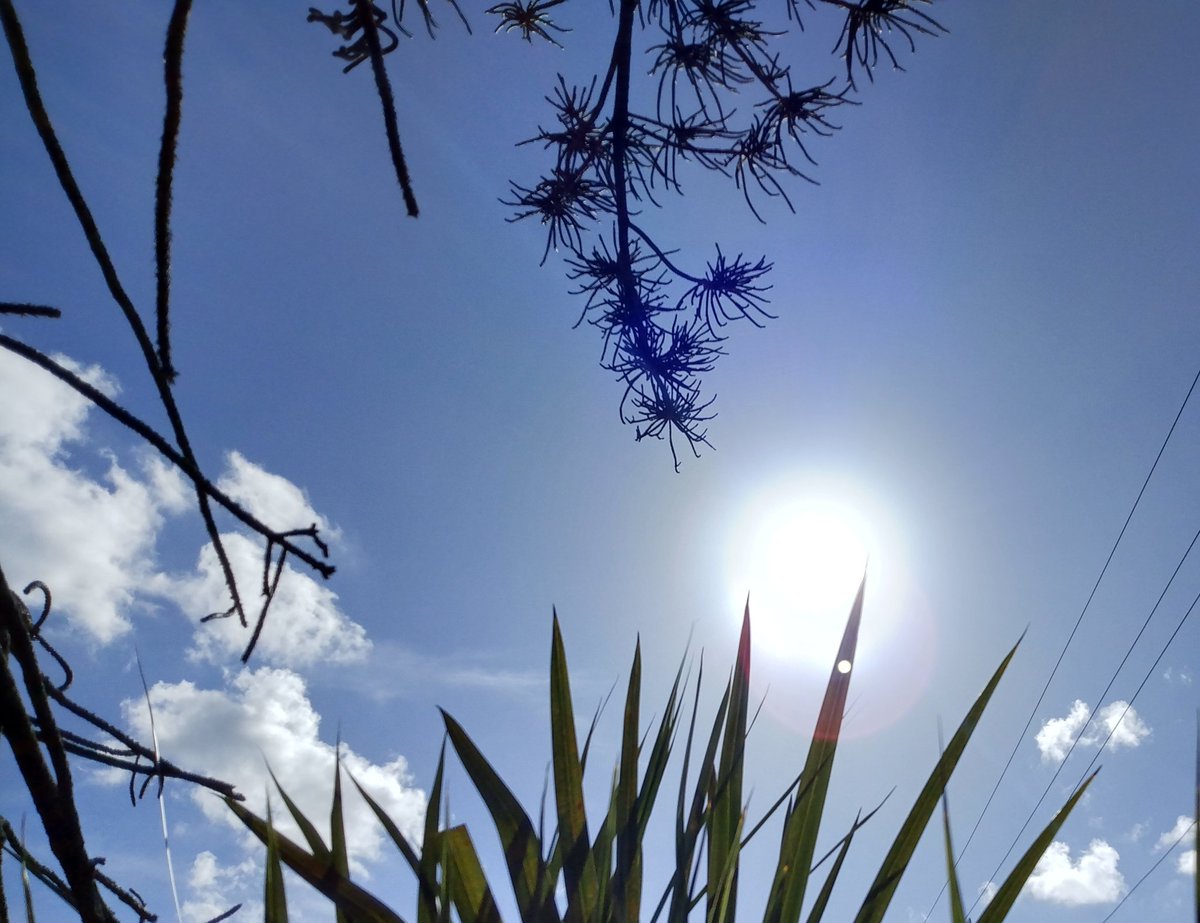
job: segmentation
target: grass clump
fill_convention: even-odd
[[[831,673],[803,768],[765,816],[748,825],[743,798],[750,673],[750,612],[745,612],[735,664],[710,725],[698,723],[700,675],[690,693],[681,665],[657,724],[644,732],[641,723],[641,656],[636,647],[625,696],[620,751],[605,812],[596,825],[588,822],[582,786],[595,719],[579,747],[566,658],[557,616],[553,624],[550,673],[550,710],[555,828],[548,833],[527,812],[455,718],[443,712],[447,741],[482,799],[499,839],[519,923],[681,923],[702,911],[705,923],[735,923],[741,851],[770,817],[782,813],[782,831],[772,880],[762,915],[762,923],[815,923],[822,920],[857,831],[872,817],[860,815],[830,852],[834,860],[820,877],[814,858],[851,678],[863,608],[863,586],[859,587]],[[421,848],[413,847],[371,795],[354,783],[410,866],[418,885],[416,923],[502,923],[501,912],[470,833],[464,825],[443,828],[440,815],[446,747],[442,749],[430,794]],[[346,859],[340,769],[335,770],[330,846],[280,787],[281,799],[306,839],[306,848],[277,833],[272,823],[230,800],[229,807],[267,846],[266,920],[288,919],[279,869],[285,865],[335,903],[338,923],[403,923],[403,918],[351,880]],[[988,703],[1017,649],[1014,645],[995,670],[953,734],[895,836],[873,880],[863,893],[854,923],[882,921],[903,874]],[[1039,859],[1092,780],[1086,780],[1026,851],[977,921],[991,923],[1004,919]],[[674,804],[674,869],[662,889],[646,894],[642,863],[644,839],[654,808]],[[942,804],[952,923],[967,923],[955,870],[948,809]],[[683,731],[680,777],[673,798],[662,798],[669,760]]]

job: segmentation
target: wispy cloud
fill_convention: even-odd
[[[1087,703],[1076,699],[1065,717],[1048,719],[1036,733],[1035,740],[1044,762],[1054,764],[1061,763],[1077,739],[1079,745],[1086,747],[1106,746],[1110,750],[1138,747],[1152,733],[1151,729],[1127,701],[1116,700],[1098,710],[1093,718]]]
[[[1165,669],[1162,675],[1163,680],[1170,685],[1189,686],[1193,684],[1193,675],[1190,669],[1186,667],[1177,668],[1169,667]]]
[[[1125,881],[1118,867],[1119,853],[1103,839],[1094,839],[1076,861],[1072,860],[1068,844],[1057,841],[1053,842],[1037,865],[1026,886],[1028,893],[1037,900],[1068,906],[1077,906],[1115,903],[1125,893]]]
[[[977,893],[980,899],[980,903],[985,907],[990,904],[998,891],[999,887],[996,882],[989,880],[979,886]]]
[[[374,645],[369,655],[352,671],[343,671],[329,678],[330,682],[341,684],[350,690],[378,702],[404,698],[416,693],[425,695],[431,687],[474,689],[486,692],[518,696],[534,694],[539,696],[546,686],[546,678],[541,672],[533,670],[515,670],[489,660],[476,653],[459,653],[448,655],[431,655],[420,653],[394,641],[383,641]]]

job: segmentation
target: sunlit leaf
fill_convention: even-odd
[[[1098,773],[1097,769],[1086,780],[1059,811],[1026,852],[998,889],[992,900],[981,914],[978,923],[996,923],[1004,919],[1020,894],[1022,889],[1061,827]]]
[[[878,923],[882,918],[943,791],[1000,680],[1017,650],[1015,644],[1002,661],[958,728],[918,796],[884,860],[855,919],[855,923]]]
[[[861,623],[866,578],[864,574],[851,609],[826,689],[800,780],[797,798],[786,818],[777,866],[764,919],[771,923],[796,923],[800,915],[817,842],[854,664],[856,660],[857,641]]]
[[[545,868],[541,858],[539,841],[530,819],[515,797],[458,723],[443,710],[443,718],[451,744],[488,809],[501,842],[519,913],[524,923],[558,923],[558,913],[547,900],[544,892]]]

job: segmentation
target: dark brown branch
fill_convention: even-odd
[[[61,318],[61,311],[56,308],[46,306],[23,303],[0,302],[0,315],[57,318]]]
[[[405,158],[400,143],[394,98],[385,67],[372,0],[356,0],[355,8],[367,42],[372,70],[382,107],[385,126],[391,157],[404,200],[409,217],[418,217],[419,209],[412,187]]]
[[[164,54],[164,77],[166,89],[166,104],[156,180],[155,225],[155,249],[157,284],[156,307],[158,356],[164,377],[171,383],[178,377],[171,358],[169,321],[171,218],[173,177],[180,124],[183,92],[182,77],[182,56],[191,0],[176,0],[168,28]]]
[[[157,450],[191,480],[200,494],[215,501],[254,532],[279,545],[327,579],[337,568],[322,561],[287,538],[287,533],[276,532],[256,518],[204,476],[195,464],[172,446],[162,435],[79,376],[36,349],[4,334],[0,334],[0,346],[43,368],[85,397],[100,409],[138,435]]]
[[[6,657],[0,660],[0,730],[12,749],[13,755],[45,830],[52,850],[64,873],[76,909],[84,923],[115,923],[115,918],[97,891],[93,863],[87,852],[79,819],[75,806],[66,754],[49,710],[43,683],[29,632],[27,617],[0,570],[0,627],[7,638],[12,656],[21,667],[34,711],[42,722],[49,722],[42,729],[57,779],[52,778]]]
[[[138,343],[172,428],[180,453],[195,471],[199,468],[171,390],[170,382],[164,374],[153,344],[140,317],[123,287],[90,210],[72,173],[65,154],[58,140],[37,86],[36,74],[18,17],[11,0],[0,0],[0,18],[11,52],[27,108],[54,168],[57,179],[72,206],[111,295],[120,308]],[[197,487],[197,501],[208,536],[213,545],[236,610],[243,625],[246,619],[230,563],[214,519],[207,495]]]

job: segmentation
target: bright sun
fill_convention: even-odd
[[[746,527],[738,530],[738,546],[731,550],[733,582],[743,599],[748,591],[755,647],[770,657],[809,665],[823,672],[830,670],[853,599],[869,561],[878,562],[878,549],[869,523],[858,509],[825,491],[813,490],[784,501],[764,500],[746,514]],[[851,664],[838,665],[846,673]]]

